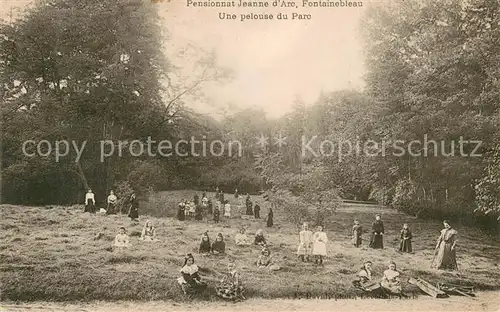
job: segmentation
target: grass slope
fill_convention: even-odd
[[[328,239],[328,257],[322,269],[297,261],[295,253],[298,239],[297,227],[284,221],[279,211],[275,213],[275,228],[265,229],[265,220],[242,220],[237,212],[231,220],[216,225],[211,222],[179,221],[173,218],[179,199],[192,197],[193,191],[161,192],[152,202],[142,204],[140,209],[151,216],[140,215],[140,224],[132,225],[129,219],[122,215],[104,216],[84,214],[82,207],[59,207],[43,208],[5,205],[0,206],[0,260],[1,300],[27,301],[40,300],[52,301],[97,300],[183,300],[175,280],[187,252],[193,252],[204,276],[214,280],[219,278],[218,272],[224,272],[228,259],[234,259],[242,273],[249,297],[274,298],[302,298],[311,297],[344,298],[362,295],[350,285],[364,259],[374,261],[374,275],[379,279],[389,260],[395,260],[403,277],[418,276],[434,283],[442,281],[475,285],[479,289],[500,289],[500,273],[497,266],[500,253],[500,244],[474,229],[458,228],[460,240],[458,250],[459,273],[455,274],[429,269],[441,223],[424,221],[388,210],[379,210],[371,208],[345,207],[325,222]],[[250,236],[259,228],[264,229],[275,258],[284,269],[276,273],[256,268],[254,264],[261,250],[255,246],[243,248],[234,246],[234,235],[242,225],[247,227]],[[352,248],[350,241],[350,228],[355,217],[368,231],[377,211],[382,213],[386,229],[384,251],[367,249],[368,233],[364,234],[363,248]],[[228,255],[223,257],[196,257],[200,236],[207,229],[213,240],[218,232],[224,233]],[[409,222],[414,235],[414,254],[400,254],[395,250],[399,243],[399,232],[404,222]],[[111,250],[112,241],[120,226],[126,226],[134,247],[121,253]],[[143,243],[138,240],[145,219],[151,219],[155,224],[160,243]],[[411,294],[420,294],[419,290],[404,282],[404,289]],[[209,289],[205,297],[213,299],[213,289]],[[99,240],[94,239],[99,232],[104,234]],[[265,216],[267,208],[262,208],[261,215]],[[234,196],[225,196],[234,203]]]

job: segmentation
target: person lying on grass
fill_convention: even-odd
[[[256,263],[259,268],[268,268],[269,270],[276,271],[281,269],[282,268],[278,265],[273,263],[273,260],[269,248],[265,247],[261,250],[261,254],[258,259]]]
[[[207,231],[202,235],[199,249],[199,253],[203,255],[209,255],[211,252],[211,246],[210,239],[208,233],[208,231]]]
[[[390,294],[399,295],[403,294],[402,293],[402,289],[400,279],[400,273],[396,270],[396,266],[395,262],[391,261],[389,264],[388,269],[384,271],[384,274],[380,284],[384,290],[385,291]]]
[[[264,236],[263,231],[262,229],[258,229],[255,236],[254,243],[256,245],[265,246],[266,244],[266,240]]]
[[[218,233],[218,234],[215,241],[212,245],[211,249],[213,254],[224,254],[225,252],[225,242],[224,242],[222,233]]]
[[[241,228],[239,234],[238,232],[235,236],[235,242],[237,246],[247,246],[251,244],[248,242],[248,238],[246,234],[244,233],[246,232],[245,228]]]
[[[150,220],[147,220],[142,231],[140,240],[154,242],[158,241],[158,239],[156,239],[156,233],[155,228]]]
[[[245,300],[244,293],[244,287],[243,287],[240,275],[236,270],[236,266],[234,262],[230,262],[227,267],[227,272],[221,281],[216,287],[216,294],[220,297],[224,299],[233,300]]]
[[[190,294],[202,292],[206,287],[206,283],[202,282],[201,277],[199,274],[199,268],[195,263],[193,255],[189,253],[185,258],[184,264],[180,271],[182,276],[177,279],[177,281],[181,288],[184,294]]]
[[[119,232],[115,237],[114,244],[115,247],[122,248],[130,247],[130,241],[129,237],[126,233],[126,231],[125,227],[120,227]]]

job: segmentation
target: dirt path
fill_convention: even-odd
[[[500,291],[479,293],[476,298],[452,297],[445,299],[434,299],[426,296],[422,296],[416,299],[401,300],[395,299],[389,300],[371,299],[353,300],[355,299],[339,300],[271,300],[252,299],[241,303],[201,302],[194,302],[188,305],[171,302],[147,302],[143,303],[133,302],[109,302],[82,304],[39,303],[25,304],[0,304],[0,311],[18,312],[22,311],[39,312],[57,311],[80,312],[117,312],[132,311],[136,312],[157,311],[215,311],[219,312],[230,311],[257,311],[261,312],[270,311],[389,311],[494,311],[500,311]]]

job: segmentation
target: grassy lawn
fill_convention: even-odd
[[[393,259],[404,277],[421,277],[433,283],[442,281],[475,285],[479,290],[500,289],[500,272],[498,268],[500,245],[495,238],[489,238],[474,229],[459,227],[458,273],[439,272],[430,268],[433,251],[441,226],[439,222],[424,221],[388,210],[380,210],[372,208],[346,207],[341,209],[329,220],[325,222],[328,239],[328,256],[322,268],[298,261],[295,254],[298,238],[298,228],[285,221],[279,211],[275,211],[275,228],[265,228],[265,220],[243,220],[233,207],[234,217],[217,225],[210,221],[177,221],[175,217],[178,202],[181,198],[192,199],[193,191],[160,192],[153,202],[141,202],[139,224],[132,224],[125,215],[106,216],[83,214],[83,206],[46,208],[0,205],[0,236],[1,300],[29,301],[36,300],[61,301],[85,300],[184,300],[175,282],[185,254],[192,251],[204,277],[214,280],[219,278],[218,272],[224,272],[229,258],[234,259],[243,277],[248,297],[273,298],[321,297],[338,298],[354,297],[362,295],[350,285],[364,260],[372,260],[375,277],[380,277],[388,262]],[[255,246],[235,247],[234,235],[244,225],[251,236],[258,229],[263,228],[276,261],[284,268],[280,271],[274,272],[258,269],[254,264],[261,250]],[[356,217],[366,230],[370,229],[375,213],[381,213],[386,230],[384,251],[367,249],[369,234],[364,234],[363,248],[357,249],[350,245],[350,229]],[[200,236],[207,229],[212,240],[218,232],[224,233],[227,256],[200,257],[196,255]],[[414,235],[414,254],[401,254],[396,251],[399,241],[399,232],[404,222],[409,223]],[[130,249],[120,253],[110,248],[119,226],[126,226],[133,245]],[[143,243],[138,239],[145,219],[154,221],[160,243]],[[408,294],[420,294],[419,290],[404,281],[403,288]],[[205,293],[205,298],[214,299],[212,287]],[[262,204],[261,216],[265,217],[268,209]],[[227,194],[226,198],[235,203],[234,195]],[[104,234],[100,239],[94,239],[99,232]],[[252,199],[262,202],[261,197]]]

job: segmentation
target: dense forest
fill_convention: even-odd
[[[154,4],[130,0],[52,0],[37,2],[15,21],[3,21],[0,27],[0,50],[2,135],[2,202],[27,205],[70,204],[82,202],[85,189],[92,188],[101,203],[110,189],[133,189],[141,195],[151,191],[189,188],[235,190],[253,193],[268,191],[275,203],[299,213],[302,207],[313,204],[329,207],[338,198],[374,200],[423,218],[448,218],[478,222],[482,226],[498,230],[500,203],[500,3],[496,1],[399,1],[370,6],[362,22],[366,69],[365,90],[348,90],[320,94],[312,106],[296,98],[294,111],[279,119],[268,119],[262,110],[247,109],[226,116],[219,120],[190,110],[185,96],[196,91],[206,81],[223,81],[231,79],[231,71],[218,67],[216,55],[208,53],[199,56],[198,73],[185,85],[173,80],[179,68],[163,54],[165,37],[160,26]],[[139,140],[146,142],[148,137],[174,141],[193,136],[210,140],[238,140],[243,146],[242,155],[197,157],[173,155],[169,157],[133,156],[126,152],[121,156],[116,153],[100,161],[100,141]],[[301,138],[314,136],[336,142],[437,141],[429,150],[417,144],[411,147],[413,154],[397,155],[389,144],[384,155],[304,155]],[[21,148],[26,140],[68,141],[86,145],[80,158],[74,148],[56,162],[54,148],[44,157],[26,157]],[[279,132],[286,134],[288,143],[280,148],[271,144],[263,150],[254,141],[262,134],[271,136]],[[482,156],[449,155],[459,140],[482,143],[464,145],[462,152],[469,155],[473,152]],[[112,146],[116,149],[130,150],[130,145]],[[316,141],[310,147],[318,149]]]

